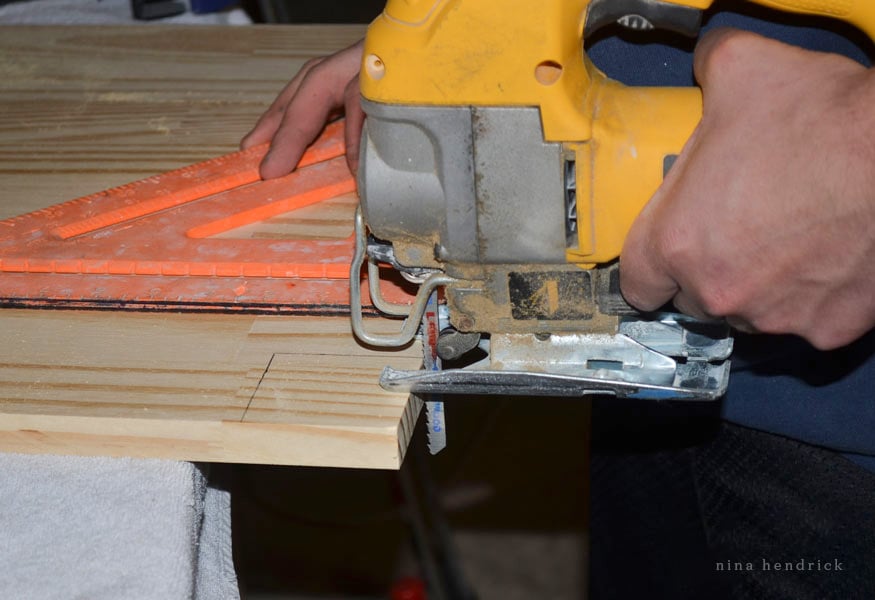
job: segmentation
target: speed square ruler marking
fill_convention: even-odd
[[[24,307],[169,309],[174,310],[211,310],[306,314],[345,313],[348,309],[348,279],[354,239],[227,239],[213,236],[355,191],[355,182],[345,163],[341,121],[331,124],[305,154],[296,171],[282,178],[262,181],[257,168],[268,148],[267,143],[9,219],[0,222],[0,305]],[[387,296],[402,302],[410,298],[400,283],[387,289]]]

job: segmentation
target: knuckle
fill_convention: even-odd
[[[303,65],[300,70],[303,73],[308,73],[324,61],[324,57],[315,57],[307,60]]]
[[[320,81],[320,71],[317,65],[313,67],[305,70],[307,71],[302,71],[303,74],[301,80],[298,90],[305,89]]]
[[[653,243],[653,249],[656,255],[666,264],[678,269],[682,269],[688,262],[688,257],[691,249],[687,243],[688,237],[685,233],[671,225],[662,230],[661,233]]]
[[[737,266],[721,260],[717,260],[704,264],[701,269],[702,274],[698,281],[698,293],[702,308],[711,316],[721,318],[734,318],[741,319],[760,329],[755,321],[759,315],[761,292],[756,281],[744,272],[738,270]]]
[[[689,228],[685,226],[683,221],[674,219],[663,219],[659,220],[658,225],[660,225],[658,230],[659,234],[656,239],[656,244],[657,250],[663,254],[666,258],[683,258],[691,249],[690,241],[692,237]]]
[[[694,227],[687,228],[677,225],[665,228],[656,250],[662,261],[668,265],[699,310],[712,317],[719,318],[734,316],[745,318],[751,313],[756,305],[756,292],[754,283],[745,277],[745,273],[720,250],[722,243],[713,244],[698,235]]]
[[[714,33],[707,48],[706,57],[709,63],[721,66],[732,65],[745,58],[750,44],[751,34],[740,30],[726,29],[721,29]]]
[[[804,331],[796,332],[807,340],[816,348],[820,350],[833,350],[854,342],[868,331],[869,325],[859,312],[859,305],[850,306],[840,301],[831,301],[827,307],[816,311],[813,317],[805,321],[808,326]]]
[[[700,304],[705,313],[713,317],[732,317],[741,318],[752,323],[756,328],[756,323],[746,315],[748,306],[745,296],[732,287],[716,282],[705,280],[699,292]]]
[[[774,309],[749,317],[749,321],[756,330],[762,333],[775,335],[786,334],[792,334],[803,335],[804,332],[799,319],[794,315],[789,314],[789,311],[779,310]]]
[[[762,309],[755,315],[749,317],[749,321],[757,331],[765,334],[780,335],[790,334],[802,337],[819,350],[832,350],[853,341],[857,335],[855,329],[846,327],[841,323],[819,314],[817,309],[804,303],[793,306],[771,306],[768,310]]]
[[[636,286],[627,282],[624,284],[621,279],[621,294],[626,302],[630,305],[640,310],[648,311],[653,309],[650,303]]]
[[[710,82],[714,81],[714,75],[724,78],[735,72],[738,67],[748,63],[751,44],[751,39],[754,35],[744,31],[728,29],[718,29],[706,35],[694,57],[694,67],[699,79]]]
[[[823,351],[827,351],[836,349],[848,344],[856,339],[856,332],[831,328],[816,327],[808,331],[800,334],[813,346],[817,349]]]
[[[659,261],[668,266],[672,271],[680,273],[688,272],[695,263],[695,258],[698,254],[692,241],[693,237],[690,231],[679,222],[669,221],[667,225],[659,229],[659,233],[653,241],[651,247]]]

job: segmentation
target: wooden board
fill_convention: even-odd
[[[376,382],[383,365],[417,369],[422,355],[417,346],[393,354],[363,348],[352,337],[347,319],[201,314],[9,310],[0,313],[0,451],[120,455],[196,460],[397,469],[402,461],[420,405],[404,396],[383,391]],[[0,219],[12,216],[234,150],[239,139],[307,58],[345,46],[364,35],[361,26],[233,27],[120,26],[116,27],[0,27]],[[227,235],[233,237],[348,236],[355,199],[349,196]],[[374,326],[388,331],[400,324],[387,320]]]

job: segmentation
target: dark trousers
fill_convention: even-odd
[[[875,475],[834,452],[773,435],[721,422],[708,414],[690,414],[689,410],[658,406],[632,407],[596,403],[593,415],[594,442],[591,481],[591,600],[652,598],[689,599],[730,599],[846,600],[875,598]]]

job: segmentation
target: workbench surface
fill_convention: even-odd
[[[1,309],[0,320],[0,451],[173,458],[185,460],[381,468],[399,467],[420,407],[418,401],[383,391],[376,382],[383,365],[417,369],[422,358],[418,346],[390,354],[365,349],[354,341],[346,318]],[[229,152],[308,57],[329,53],[362,37],[364,29],[358,26],[314,26],[185,27],[149,26],[0,26],[0,220]],[[355,198],[345,197],[263,224],[274,235],[323,227],[328,235],[348,235]],[[396,321],[378,327],[398,328]]]

